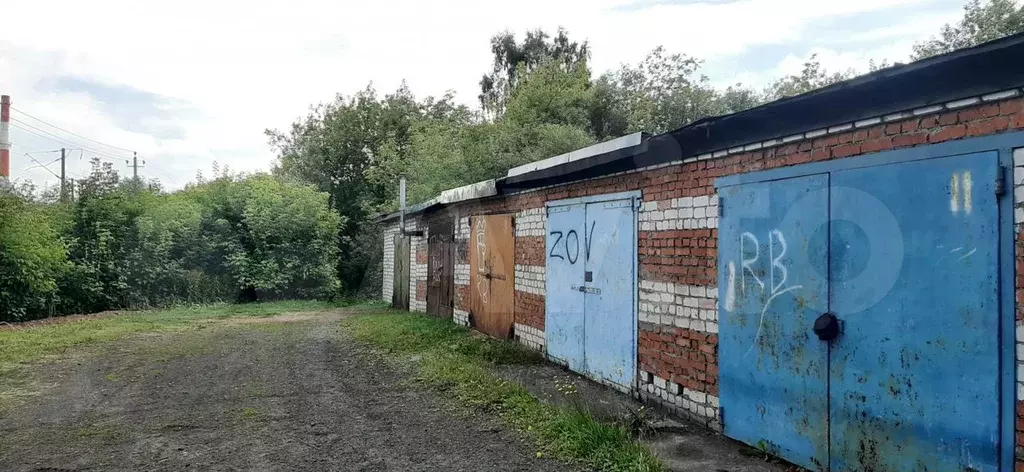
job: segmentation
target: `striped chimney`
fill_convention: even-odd
[[[11,148],[10,133],[10,107],[11,103],[10,96],[3,94],[0,98],[0,179],[8,179],[10,176],[10,152]]]

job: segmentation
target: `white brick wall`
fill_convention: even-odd
[[[718,300],[717,287],[706,287],[641,280],[639,284],[639,321],[667,325],[710,333],[718,333],[718,325],[717,304]]]
[[[544,351],[545,341],[545,332],[537,328],[522,324],[516,323],[514,325],[514,331],[518,342],[526,346],[539,351]]]
[[[546,208],[533,208],[518,212],[515,216],[515,237],[540,236],[546,236],[546,225],[547,215]]]
[[[418,311],[422,312],[426,311],[426,301],[417,300],[417,295],[421,281],[425,284],[427,276],[427,264],[417,264],[416,259],[416,255],[420,244],[428,241],[427,227],[423,226],[423,236],[412,236],[410,239],[410,311]],[[415,231],[419,226],[419,220],[410,221],[406,220],[407,231]]]
[[[456,223],[456,227],[454,231],[454,240],[469,240],[471,228],[470,223],[470,217],[460,217]]]
[[[545,266],[529,265],[523,265],[517,264],[515,267],[515,290],[540,295],[545,295],[545,290],[546,270]]]
[[[466,310],[454,309],[453,312],[453,321],[457,324],[463,326],[469,326],[469,314]]]
[[[668,200],[646,202],[642,205],[638,217],[639,225],[641,231],[718,228],[718,198],[716,194],[711,196],[685,197]]]
[[[387,302],[391,302],[393,297],[394,279],[395,236],[398,234],[398,223],[396,221],[384,226],[383,231],[383,237],[382,282],[382,299]]]
[[[1024,227],[1024,148],[1019,148],[1014,150],[1013,158],[1014,164],[1013,174],[1014,184],[1014,214],[1015,232],[1019,233]],[[1024,323],[1016,321],[1016,331],[1017,390],[1017,401],[1024,400]],[[1015,254],[1015,258],[1020,256]]]
[[[470,281],[470,264],[460,264],[458,263],[454,265],[454,283],[457,285],[469,285]]]
[[[721,422],[719,398],[715,396],[687,388],[647,372],[641,371],[637,386],[642,396],[648,400],[661,404],[680,416],[689,418],[705,425],[710,428],[720,432],[722,428]]]

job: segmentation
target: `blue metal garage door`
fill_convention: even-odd
[[[998,165],[996,152],[992,152],[839,172],[832,175],[831,308],[844,323],[843,334],[833,343],[831,353],[832,470],[899,471],[997,471],[999,435],[998,209],[994,187]]]
[[[572,245],[572,254],[569,250],[566,235],[571,233],[576,241],[585,224],[585,204],[579,203],[548,208],[547,262],[546,269],[546,311],[545,328],[547,352],[549,356],[566,365],[573,371],[584,372],[584,293],[578,289],[583,283],[583,264],[579,263],[578,247],[575,240]]]
[[[997,471],[1000,437],[998,205],[995,186],[998,172],[997,153],[990,152],[831,172],[825,174],[723,188],[721,194],[725,213],[720,225],[721,363],[721,400],[726,434],[751,444],[762,445],[804,467],[837,471]]]
[[[629,193],[550,203],[548,208],[546,322],[548,356],[568,365],[570,369],[625,389],[633,386],[636,370],[636,217],[635,210],[638,194]]]
[[[606,202],[589,203],[586,208],[587,222],[583,245],[585,260],[584,284],[585,294],[585,345],[586,372],[593,377],[606,380],[623,387],[631,386],[635,377],[637,347],[635,333],[637,326],[635,311],[635,266],[636,247],[634,199],[625,199]]]
[[[828,300],[827,263],[828,174],[723,188],[720,196],[727,206],[720,222],[720,349],[720,398],[726,435],[750,444],[761,446],[804,467],[818,469],[828,463],[828,438],[827,347],[812,334],[809,328]]]

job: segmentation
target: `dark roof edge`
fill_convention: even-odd
[[[500,193],[511,191],[521,191],[559,184],[565,184],[577,180],[617,172],[618,168],[629,162],[634,157],[648,151],[650,138],[646,138],[637,145],[622,148],[601,154],[524,174],[497,179],[496,183]],[[632,166],[627,166],[623,170],[627,170]]]
[[[433,199],[406,207],[406,217],[413,216],[424,212],[429,209],[440,205],[437,198],[433,198]],[[400,216],[400,212],[396,212],[386,213],[382,213],[377,215],[370,220],[374,223],[380,223],[398,218]]]
[[[1024,86],[1024,43],[1024,32],[965,49],[955,51],[905,65],[886,68],[800,95],[785,98],[734,114],[704,119],[667,133],[677,141],[680,153],[675,156],[659,156],[671,161],[779,138],[819,129],[926,107]]]

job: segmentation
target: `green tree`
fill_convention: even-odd
[[[600,137],[611,136],[640,131],[653,132],[662,132],[677,128],[703,118],[741,110],[760,102],[761,98],[753,91],[738,84],[727,89],[724,93],[716,90],[707,77],[700,73],[701,60],[682,54],[668,53],[662,46],[650,51],[643,61],[635,65],[624,65],[617,71],[606,74],[597,81],[595,107],[592,112],[591,132]]]
[[[376,169],[388,169],[393,172],[402,166],[388,163],[389,159],[404,159],[411,143],[411,126],[424,112],[404,83],[396,92],[379,99],[371,86],[351,97],[338,96],[332,103],[318,105],[305,119],[295,122],[288,132],[267,130],[271,145],[278,151],[279,161],[275,170],[278,175],[309,183],[330,195],[330,203],[342,217],[338,241],[342,256],[337,263],[337,272],[346,287],[358,286],[368,265],[381,256],[361,249],[354,243],[356,236],[362,233],[370,215],[381,210],[393,192],[394,181],[388,182]]]
[[[918,60],[972,46],[1024,31],[1024,6],[1018,6],[1014,0],[968,0],[964,7],[964,17],[955,25],[947,24],[942,27],[938,36],[934,36],[928,40],[917,43],[913,46],[912,60]]]
[[[540,29],[528,31],[522,43],[517,43],[514,34],[507,30],[491,37],[491,50],[493,57],[493,67],[491,72],[484,75],[480,81],[481,93],[478,97],[484,113],[491,118],[496,118],[502,115],[512,92],[518,87],[520,78],[546,63],[553,61],[568,70],[575,68],[589,59],[590,50],[587,42],[577,42],[570,39],[566,30],[559,28],[554,38]]]
[[[258,299],[277,298],[330,298],[337,294],[340,285],[334,271],[338,254],[337,235],[342,218],[329,207],[328,195],[309,187],[285,183],[268,175],[255,175],[235,184],[238,197],[242,202],[242,218],[246,244],[236,246],[236,250],[226,255],[226,263],[238,287],[246,291],[254,291]]]
[[[67,247],[52,223],[53,213],[49,213],[40,204],[31,202],[15,188],[0,187],[0,321],[17,321],[52,314],[56,308],[59,295],[58,282],[69,267],[67,260]]]
[[[786,97],[798,95],[855,77],[856,73],[853,69],[840,72],[830,72],[823,68],[816,54],[812,54],[810,58],[803,64],[803,68],[800,73],[787,76],[776,80],[766,88],[764,94],[767,101],[775,100]]]

